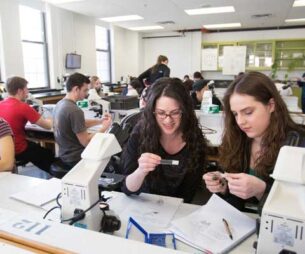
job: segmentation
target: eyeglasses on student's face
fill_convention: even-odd
[[[160,110],[156,110],[154,113],[156,117],[162,120],[167,119],[165,118],[170,117],[172,119],[179,119],[182,115],[182,111],[179,109],[171,111],[168,113],[164,112],[166,111]]]

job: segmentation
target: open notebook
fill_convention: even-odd
[[[256,225],[255,220],[249,217],[238,210],[216,195],[214,193],[207,204],[203,206],[196,211],[185,217],[172,221],[172,225],[170,229],[175,235],[176,238],[196,248],[209,253],[226,253],[236,245],[253,233],[255,231]],[[223,218],[228,222],[233,239],[231,239],[224,225]]]

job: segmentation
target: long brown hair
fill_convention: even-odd
[[[151,70],[152,70],[151,72],[153,73],[157,71],[158,67],[158,66],[162,64],[162,62],[168,61],[168,58],[167,57],[163,55],[159,55],[157,59],[157,63],[153,66]]]
[[[157,99],[163,96],[169,97],[175,99],[180,104],[180,108],[182,112],[180,128],[183,140],[186,142],[187,149],[191,152],[187,164],[189,172],[193,170],[203,161],[205,162],[205,158],[207,149],[206,141],[204,137],[195,114],[191,98],[183,85],[181,80],[176,78],[160,78],[151,87],[149,92],[147,104],[144,110],[143,118],[141,120],[141,131],[140,138],[141,142],[140,147],[140,154],[146,152],[150,152],[158,154],[161,132],[156,120],[154,113]],[[205,164],[201,166],[204,168]]]
[[[249,72],[239,77],[233,81],[227,90],[223,99],[225,116],[224,121],[224,131],[222,143],[220,150],[220,164],[227,172],[243,172],[249,168],[250,160],[251,144],[252,140],[239,128],[230,107],[230,98],[235,93],[247,95],[254,97],[256,101],[260,102],[265,105],[269,104],[270,99],[274,99],[275,109],[271,114],[270,123],[263,136],[262,141],[260,155],[255,162],[255,170],[257,175],[263,178],[267,178],[272,171],[280,148],[285,140],[286,136],[288,130],[298,130],[297,126],[293,121],[290,116],[285,103],[278,92],[273,81],[263,74],[258,72]]]

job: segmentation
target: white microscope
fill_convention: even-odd
[[[268,253],[295,254],[305,253],[305,148],[289,146],[285,146],[281,148],[272,176],[275,180],[263,208],[259,233],[257,253],[262,254]]]
[[[103,211],[100,210],[99,204],[100,196],[99,197],[98,180],[109,161],[111,156],[120,152],[121,152],[121,148],[114,134],[96,133],[81,155],[82,158],[80,162],[73,167],[62,179],[62,222],[72,224],[76,226],[96,231],[100,231],[103,217]]]

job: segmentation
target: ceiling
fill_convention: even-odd
[[[62,8],[82,14],[99,18],[115,16],[132,15],[136,14],[141,16],[145,19],[142,20],[114,23],[118,26],[125,28],[140,26],[147,26],[158,25],[158,22],[173,21],[173,24],[162,25],[165,29],[159,31],[191,30],[194,29],[201,29],[204,24],[214,24],[233,23],[240,22],[242,26],[240,29],[275,27],[296,26],[301,26],[305,27],[305,22],[301,23],[285,23],[285,19],[305,18],[305,7],[292,7],[294,0],[87,0],[83,1],[61,4],[56,5]],[[183,10],[188,9],[207,7],[218,7],[220,6],[234,6],[235,12],[229,13],[189,16]],[[260,14],[272,14],[268,17],[254,18],[253,15]]]

